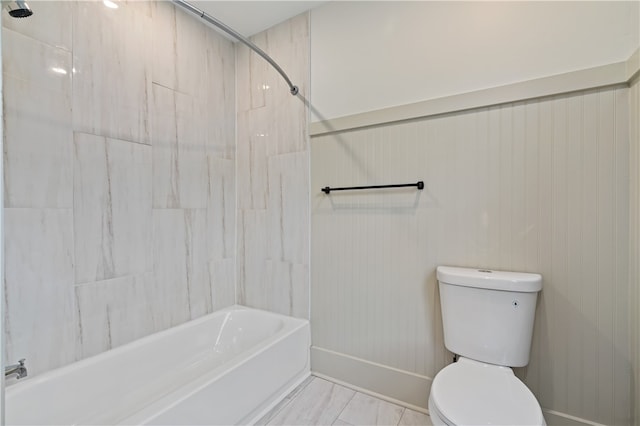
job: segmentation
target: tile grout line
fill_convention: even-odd
[[[337,416],[331,423],[332,425],[339,419],[341,415],[354,398],[357,393],[360,393],[356,391],[354,391],[354,393],[349,400],[343,407],[340,411]],[[341,386],[337,384],[332,382],[334,386]],[[344,423],[349,423],[347,422],[346,422]]]
[[[405,413],[407,409],[406,407],[402,407],[402,411],[397,423],[396,422],[396,426],[399,426]]]

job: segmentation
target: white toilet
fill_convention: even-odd
[[[433,425],[546,425],[540,406],[534,395],[514,374],[511,368],[528,365],[537,296],[542,286],[541,276],[536,274],[481,270],[441,266],[437,268],[441,302],[445,345],[450,351],[459,356],[458,361],[449,365],[437,373],[432,383],[428,406]]]

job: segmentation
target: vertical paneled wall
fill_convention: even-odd
[[[439,265],[448,265],[539,272],[544,280],[537,311],[530,366],[517,371],[545,409],[605,424],[631,424],[631,366],[629,340],[629,129],[628,88],[618,87],[502,105],[312,138],[312,334],[314,347],[418,375],[427,383],[451,359],[444,348],[435,268]],[[411,182],[424,179],[426,189],[321,194],[320,187]]]
[[[32,18],[16,20],[2,14],[5,139],[4,165],[5,203],[5,362],[13,362],[25,356],[30,375],[35,375],[194,318],[235,302],[235,55],[233,43],[166,2],[118,2],[119,9],[108,9],[100,2],[59,2],[34,2]]]
[[[280,75],[261,58],[241,44],[237,48],[237,115],[238,264],[237,269],[238,291],[237,301],[241,304],[303,318],[309,317],[309,213],[308,202],[309,162],[306,101],[309,84],[309,31],[308,14],[302,14],[253,37],[252,41],[268,53],[287,73],[300,90],[300,95],[293,97]]]
[[[632,392],[633,390],[632,400],[635,418],[635,424],[640,424],[640,80],[637,76],[632,83],[629,91],[630,143],[630,256],[630,294],[631,318],[630,342],[633,354],[632,363],[634,373],[631,378],[633,382]]]

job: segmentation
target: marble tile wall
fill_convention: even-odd
[[[167,2],[119,2],[119,9],[108,9],[100,2],[34,2],[34,16],[19,21],[2,14],[5,121],[4,159],[5,217],[5,362],[12,362],[25,356],[31,377],[235,303],[235,48],[231,42]],[[281,173],[283,185],[288,185],[286,173]]]
[[[289,20],[253,37],[252,41],[270,54],[287,72],[292,81],[299,86],[300,96],[292,97],[283,79],[257,55],[244,46],[237,46],[237,117],[238,253],[237,274],[239,303],[307,319],[309,312],[309,210],[308,206],[309,164],[309,142],[307,134],[308,111],[305,105],[309,84],[309,23],[307,13]]]

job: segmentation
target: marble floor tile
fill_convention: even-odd
[[[324,425],[351,426],[368,425],[429,426],[433,425],[428,415],[355,391],[312,375],[289,394],[268,413],[259,420],[255,425]]]
[[[323,425],[332,424],[338,417],[340,413],[349,402],[355,393],[354,391],[344,387],[316,377],[288,404],[267,424],[272,425]]]
[[[255,425],[322,425],[353,426],[366,425],[433,426],[430,417],[425,414],[355,391],[312,375],[291,392],[268,413],[259,420]]]
[[[430,419],[429,415],[406,408],[399,422],[399,426],[432,426],[433,424]]]
[[[400,406],[357,392],[340,415],[338,419],[353,425],[397,425],[402,416],[404,408]]]

